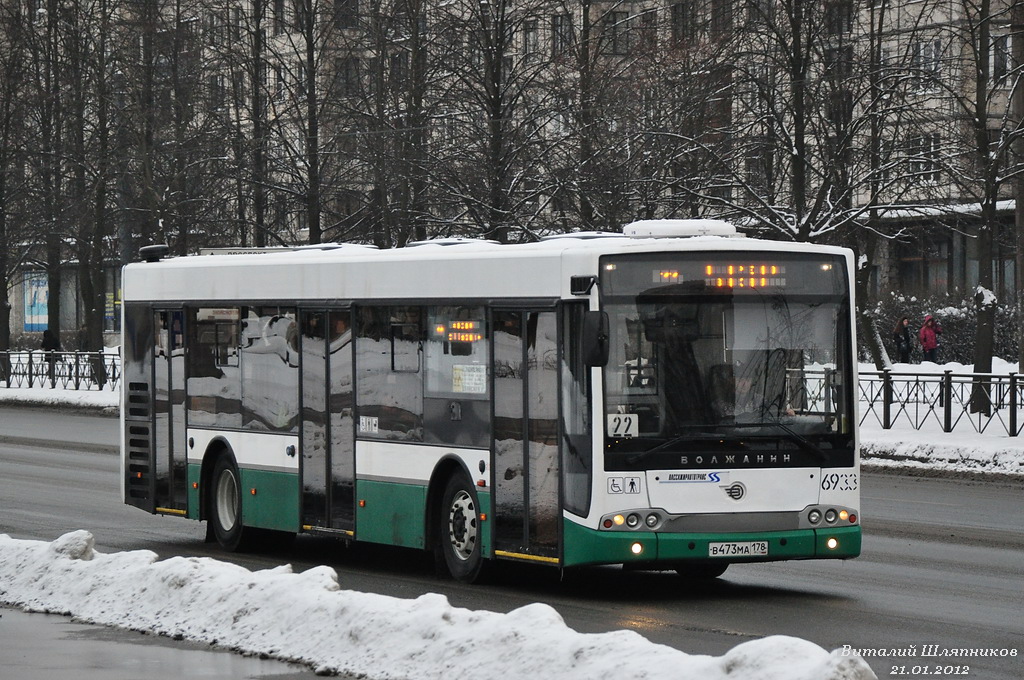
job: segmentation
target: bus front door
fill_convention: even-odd
[[[553,311],[517,310],[497,311],[492,316],[494,402],[493,451],[494,547],[496,556],[557,563],[559,543],[558,366],[557,316]]]
[[[300,429],[302,504],[301,517],[304,528],[310,528],[350,532],[354,529],[354,444],[352,358],[350,311],[346,309],[302,310],[300,314],[301,336],[301,420]]]

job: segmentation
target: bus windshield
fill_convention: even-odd
[[[843,257],[820,255],[722,252],[617,256],[602,259],[601,299],[610,321],[610,359],[604,370],[607,469],[633,470],[726,467],[848,466],[853,461],[852,360],[848,280]]]

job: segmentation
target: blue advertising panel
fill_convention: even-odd
[[[30,272],[25,274],[24,285],[25,315],[24,330],[39,332],[48,329],[48,280],[45,272]]]

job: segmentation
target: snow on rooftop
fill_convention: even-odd
[[[70,614],[88,622],[153,632],[310,665],[322,674],[345,673],[375,678],[558,678],[562,680],[592,680],[597,677],[714,680],[867,680],[877,678],[865,661],[794,637],[772,636],[740,644],[721,656],[693,655],[651,642],[636,632],[624,630],[599,634],[583,634],[568,628],[555,610],[546,604],[531,604],[505,614],[452,607],[445,596],[431,593],[409,600],[345,589],[334,569],[322,565],[296,574],[288,564],[259,572],[209,558],[175,557],[161,561],[151,550],[105,554],[96,550],[94,536],[78,529],[50,543],[0,536],[0,601],[30,610]]]

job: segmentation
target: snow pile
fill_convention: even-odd
[[[585,635],[569,629],[552,607],[535,603],[505,614],[454,608],[443,595],[428,594],[411,601],[341,589],[336,571],[322,566],[297,574],[288,565],[258,572],[208,558],[173,558],[161,561],[150,550],[105,554],[95,551],[93,535],[80,529],[51,543],[17,540],[0,534],[0,601],[30,610],[69,614],[90,622],[154,632],[311,665],[321,674],[347,673],[378,678],[434,678],[457,677],[500,678],[558,677],[562,680],[591,680],[596,677],[728,680],[865,680],[877,678],[862,658],[826,651],[806,640],[777,635],[741,644],[720,657],[693,655],[652,643],[633,631]]]
[[[74,409],[90,409],[106,411],[116,413],[119,407],[119,391],[72,390],[44,388],[40,387],[26,388],[16,387],[6,388],[0,382],[0,403],[6,403]]]
[[[938,426],[931,423],[920,431],[915,431],[907,422],[896,422],[890,430],[882,429],[878,422],[868,419],[861,428],[861,449],[862,463],[867,467],[890,468],[904,470],[926,470],[955,476],[960,473],[979,473],[1001,475],[1024,476],[1024,436],[1008,437],[999,424],[992,424],[985,434],[978,434],[968,425],[949,433],[943,433]]]
[[[894,421],[890,430],[883,429],[880,422],[881,406],[876,404],[874,412],[866,415],[860,427],[862,462],[868,467],[882,467],[906,470],[925,470],[953,475],[960,473],[976,473],[1024,476],[1024,434],[1012,438],[1007,434],[1008,408],[998,412],[991,422],[955,410],[954,419],[958,421],[953,431],[948,433],[942,431],[942,412],[935,397],[926,395],[918,398],[921,403],[908,405],[906,413],[894,405]],[[974,367],[953,362],[941,364],[925,362],[920,364],[894,363],[892,369],[893,373],[938,376],[947,371],[957,374],[971,373]],[[995,357],[992,363],[992,374],[1007,375],[1018,370],[1018,365]],[[915,430],[907,414],[917,409],[925,409],[935,407],[936,411]],[[876,370],[872,364],[861,364],[859,368],[862,378]],[[862,402],[860,406],[862,417],[867,406]]]

